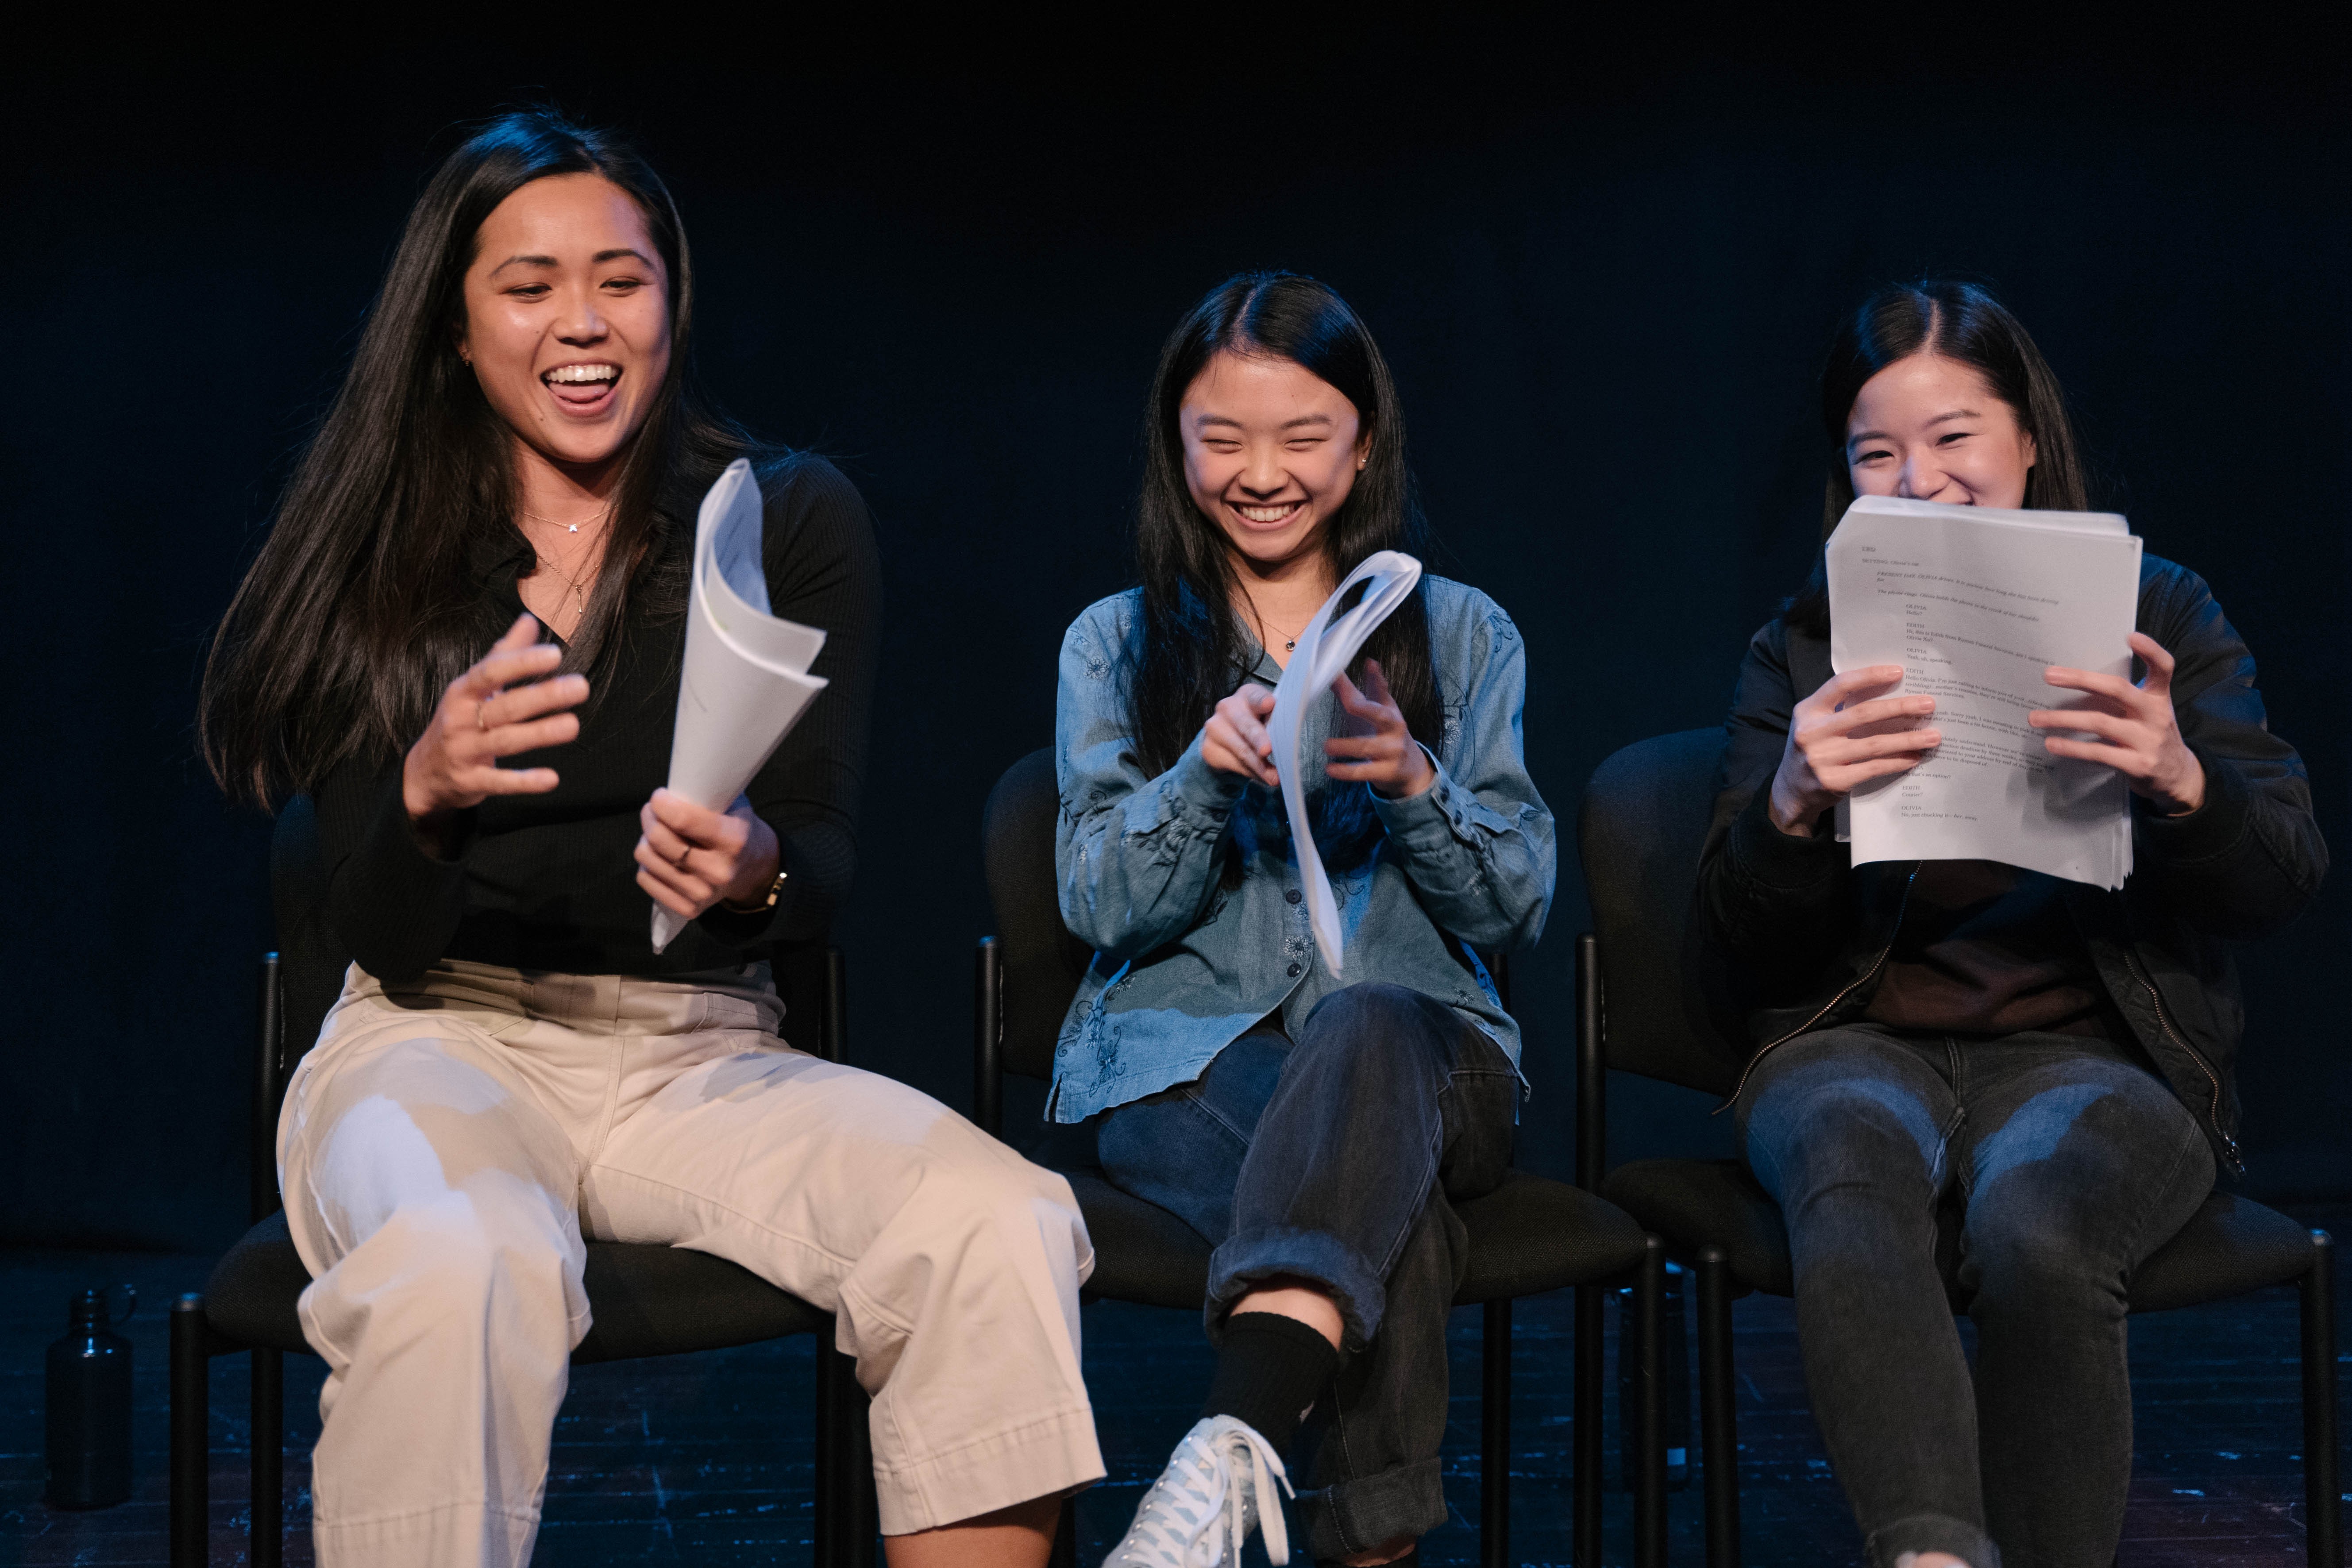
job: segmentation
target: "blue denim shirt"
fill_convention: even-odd
[[[1540,933],[1556,882],[1555,823],[1525,768],[1521,734],[1525,649],[1511,618],[1482,592],[1428,574],[1421,580],[1444,721],[1435,783],[1411,800],[1370,799],[1379,827],[1360,855],[1338,856],[1319,839],[1344,931],[1344,973],[1333,980],[1317,955],[1280,793],[1208,766],[1198,739],[1158,778],[1142,773],[1125,709],[1125,673],[1142,624],[1139,590],[1097,602],[1070,626],[1061,650],[1056,734],[1060,807],[1055,852],[1064,921],[1095,952],[1058,1040],[1049,1117],[1067,1123],[1196,1078],[1226,1045],[1276,1011],[1293,1034],[1323,994],[1358,982],[1394,983],[1446,1001],[1518,1061],[1519,1036],[1476,954],[1532,945]],[[1367,787],[1329,782],[1319,764],[1339,708],[1328,691],[1307,710],[1299,741],[1312,814],[1327,791]],[[1238,889],[1222,886],[1229,839],[1244,867]],[[1280,669],[1262,653],[1255,675],[1271,689]]]

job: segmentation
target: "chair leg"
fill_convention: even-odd
[[[1509,1547],[1510,1414],[1512,1367],[1512,1302],[1506,1299],[1485,1303],[1482,1342],[1481,1568],[1507,1568],[1512,1560]]]
[[[278,1349],[256,1346],[251,1352],[251,1516],[249,1560],[253,1568],[280,1568],[283,1558],[283,1461],[284,1441],[283,1352]]]
[[[1575,1288],[1572,1412],[1572,1561],[1577,1568],[1601,1568],[1602,1513],[1602,1424],[1605,1348],[1602,1315],[1605,1287],[1586,1285]]]
[[[1709,1247],[1698,1254],[1697,1295],[1701,1419],[1701,1452],[1704,1479],[1707,1568],[1740,1568],[1738,1468],[1730,1281],[1727,1259],[1721,1248]]]
[[[877,1568],[879,1547],[877,1489],[873,1471],[870,1444],[861,1405],[859,1423],[860,1439],[856,1449],[856,1464],[854,1477],[856,1532],[850,1543],[850,1568]]]
[[[856,1380],[854,1360],[826,1348],[821,1351],[820,1382],[830,1385],[824,1435],[833,1448],[829,1474],[820,1477],[820,1563],[823,1568],[874,1568],[878,1512],[874,1479],[867,1397]]]
[[[827,1337],[817,1344],[814,1383],[814,1431],[813,1568],[845,1568],[845,1543],[847,1522],[842,1516],[841,1502],[844,1490],[840,1477],[845,1447],[842,1387],[835,1363],[838,1359]]]
[[[2333,1243],[2326,1232],[2313,1231],[2314,1258],[2301,1286],[2301,1338],[2308,1563],[2315,1568],[2342,1568],[2341,1502],[2336,1410],[2337,1392],[2336,1351],[2333,1300]]]
[[[1048,1568],[1077,1568],[1077,1526],[1075,1496],[1066,1496],[1061,1501],[1055,1532],[1049,1558]]]
[[[208,1547],[208,1345],[202,1296],[191,1293],[179,1296],[171,1310],[169,1343],[170,1423],[169,1496],[169,1561],[172,1568],[205,1568]]]
[[[1652,1235],[1639,1273],[1635,1294],[1639,1360],[1637,1364],[1639,1400],[1636,1436],[1639,1447],[1634,1489],[1635,1568],[1664,1568],[1666,1558],[1666,1467],[1664,1447],[1664,1375],[1662,1333],[1665,1258],[1664,1241]]]

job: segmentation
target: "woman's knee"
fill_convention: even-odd
[[[475,1183],[400,1204],[370,1237],[335,1267],[334,1295],[370,1314],[395,1313],[404,1336],[448,1340],[454,1349],[495,1341],[500,1355],[526,1353],[530,1345],[568,1355],[575,1320],[584,1328],[585,1302],[581,1282],[584,1251],[567,1216],[555,1211],[543,1194],[499,1192],[499,1184]]]
[[[2127,1266],[2119,1250],[2075,1222],[2063,1205],[1972,1205],[1963,1234],[1959,1281],[1975,1318],[2010,1317],[2051,1321],[2084,1316],[2119,1319],[2127,1309]]]
[[[1360,983],[1330,994],[1315,1005],[1302,1027],[1293,1051],[1311,1057],[1330,1054],[1360,1070],[1416,1066],[1437,1058],[1458,1022],[1444,1004],[1408,987],[1384,983]]]
[[[1037,1234],[1050,1251],[1067,1249],[1074,1258],[1088,1253],[1082,1212],[1067,1179],[1059,1173],[1034,1163],[976,1134],[972,1139],[953,1141],[929,1151],[922,1177],[909,1201],[916,1212],[908,1215],[923,1230],[945,1232],[981,1243],[984,1253],[996,1245],[985,1238]]]

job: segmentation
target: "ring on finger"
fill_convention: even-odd
[[[489,728],[487,719],[488,699],[478,701],[477,711],[478,728],[485,733]]]

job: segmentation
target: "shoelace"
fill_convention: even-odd
[[[1131,1527],[1130,1537],[1181,1568],[1216,1568],[1229,1558],[1236,1564],[1247,1527],[1246,1503],[1254,1502],[1270,1563],[1280,1568],[1287,1562],[1286,1526],[1275,1487],[1292,1494],[1282,1462],[1261,1436],[1244,1422],[1219,1416],[1207,1432],[1190,1432],[1168,1468],[1180,1473],[1197,1470],[1207,1478],[1204,1485],[1184,1475],[1181,1485],[1155,1485],[1154,1506]],[[1233,1485],[1223,1448],[1238,1447],[1234,1458],[1246,1463],[1248,1496]],[[1223,1542],[1213,1541],[1217,1524],[1224,1525]]]

